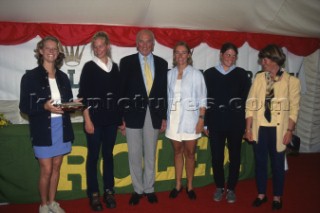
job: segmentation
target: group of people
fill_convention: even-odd
[[[253,144],[256,166],[256,178],[258,194],[252,205],[258,207],[267,201],[266,186],[268,175],[268,155],[270,156],[273,178],[273,209],[281,209],[284,183],[284,149],[291,140],[298,114],[300,97],[300,83],[298,79],[290,75],[282,68],[286,58],[281,48],[276,45],[269,45],[258,53],[263,72],[257,74],[253,83],[244,69],[236,66],[238,50],[234,44],[228,42],[221,46],[219,64],[202,72],[193,67],[192,53],[187,43],[182,41],[178,42],[173,49],[173,68],[168,71],[168,63],[162,58],[153,54],[155,39],[153,32],[145,29],[138,32],[136,39],[137,53],[121,58],[119,66],[111,60],[111,45],[108,35],[104,32],[97,32],[90,41],[94,57],[84,65],[80,78],[78,99],[73,100],[71,88],[67,75],[60,70],[64,56],[59,40],[51,36],[45,37],[38,43],[35,51],[39,66],[23,75],[21,82],[20,111],[29,115],[31,139],[35,156],[39,163],[40,169],[39,188],[41,200],[40,213],[61,213],[65,212],[55,200],[63,156],[71,151],[71,144],[74,138],[69,112],[64,111],[57,103],[74,101],[84,103],[83,124],[87,142],[87,159],[86,163],[87,185],[87,194],[91,209],[95,211],[103,211],[103,206],[100,200],[100,189],[98,184],[97,169],[100,151],[103,159],[103,200],[107,208],[116,208],[114,184],[113,150],[118,130],[127,138],[129,166],[133,189],[129,204],[137,205],[144,196],[151,203],[157,203],[158,199],[154,189],[155,179],[155,161],[158,135],[162,132],[170,139],[174,154],[175,178],[175,187],[169,192],[169,197],[174,199],[183,191],[182,174],[185,167],[187,180],[185,190],[189,199],[194,201],[197,197],[193,185],[197,139],[204,133],[209,137],[211,147],[213,175],[216,188],[212,199],[219,203],[225,196],[228,203],[234,203],[236,199],[235,189],[238,181],[241,158],[241,144],[244,137]],[[226,145],[229,152],[229,170],[227,179],[224,171],[224,150]]]

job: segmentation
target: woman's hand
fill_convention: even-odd
[[[201,118],[200,117],[196,126],[196,134],[202,133],[204,129],[204,119]]]
[[[85,131],[89,134],[93,134],[94,132],[94,126],[91,120],[92,119],[87,119],[85,122]]]
[[[253,143],[253,141],[252,130],[250,129],[246,130],[245,131],[244,137],[248,142]]]
[[[248,117],[247,119],[246,117],[246,127],[244,137],[248,142],[253,143],[254,143],[252,133],[252,122],[253,118],[252,117]]]
[[[63,114],[64,112],[61,107],[55,106],[53,104],[54,101],[52,99],[47,101],[46,102],[44,105],[44,109],[51,112],[52,113]]]
[[[209,130],[206,128],[205,127],[203,131],[205,135],[209,137]]]
[[[94,125],[90,117],[89,110],[89,108],[88,108],[84,110],[83,113],[84,122],[85,128],[86,133],[91,134],[95,133],[94,132]]]
[[[287,131],[286,132],[283,139],[283,144],[285,145],[289,144],[292,140],[293,130],[294,132],[295,126],[295,122],[289,118]]]
[[[292,131],[287,131],[284,136],[283,140],[283,144],[286,145],[290,143],[292,139],[292,135],[293,135]]]

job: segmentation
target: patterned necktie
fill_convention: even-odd
[[[274,96],[273,86],[274,82],[271,77],[269,72],[265,72],[266,82],[267,84],[266,89],[265,106],[265,110],[264,115],[266,119],[270,124],[271,121],[271,109],[270,111],[271,105],[271,100]]]
[[[144,69],[146,81],[147,91],[148,97],[150,93],[152,87],[153,81],[151,70],[148,62],[147,57],[144,57]]]
[[[274,83],[280,80],[281,76],[283,72],[282,70],[279,70],[276,75],[274,79],[273,80],[269,72],[265,72],[266,83],[267,83],[266,89],[265,106],[265,110],[264,115],[266,119],[270,124],[271,120],[271,101],[274,97]]]

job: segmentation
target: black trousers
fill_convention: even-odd
[[[225,147],[228,147],[229,158],[228,174],[229,173],[227,180],[227,189],[231,190],[235,190],[238,180],[240,167],[241,157],[241,146],[244,130],[217,131],[209,128],[209,136],[211,149],[212,161],[213,174],[215,183],[217,188],[224,188],[225,186],[224,160]]]
[[[95,125],[95,129],[94,134],[86,134],[87,140],[87,148],[88,148],[86,165],[87,185],[87,191],[88,197],[91,197],[92,193],[99,192],[98,179],[97,180],[98,169],[101,166],[98,163],[100,153],[100,149],[102,149],[103,166],[102,167],[103,171],[102,171],[104,190],[108,189],[113,191],[114,185],[114,171],[113,154],[113,150],[115,143],[117,134],[117,130],[118,126],[117,125],[103,126]]]

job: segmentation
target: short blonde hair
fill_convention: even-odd
[[[107,33],[103,31],[99,31],[95,33],[91,40],[91,48],[93,51],[93,46],[95,41],[99,38],[104,39],[106,45],[109,45],[110,44],[110,40],[109,37]],[[111,52],[109,51],[108,50],[107,54],[110,58],[111,55]]]

